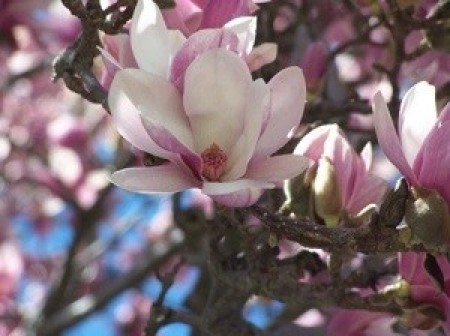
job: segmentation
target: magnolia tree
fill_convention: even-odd
[[[323,335],[450,335],[450,103],[450,2],[442,0],[329,1],[325,0],[115,0],[7,1],[0,2],[1,111],[0,120],[1,213],[0,250],[0,335]]]

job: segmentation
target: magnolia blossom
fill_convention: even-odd
[[[372,148],[370,142],[365,146],[360,155],[356,153],[337,125],[333,124],[321,126],[315,129],[302,138],[295,150],[295,154],[303,155],[314,161],[316,171],[312,189],[315,194],[315,209],[318,215],[324,219],[329,225],[336,225],[341,218],[344,210],[350,215],[356,215],[369,204],[378,204],[385,191],[385,181],[369,173],[372,162]]]
[[[258,199],[263,189],[275,187],[274,183],[300,174],[307,164],[307,160],[297,155],[270,156],[288,141],[287,135],[300,122],[305,98],[305,85],[301,71],[294,67],[286,69],[278,74],[267,85],[261,80],[253,81],[246,64],[234,53],[220,48],[203,53],[187,68],[183,95],[170,83],[160,77],[135,69],[120,70],[112,82],[109,97],[109,102],[113,116],[122,135],[138,148],[167,159],[171,162],[158,167],[125,169],[114,174],[111,181],[124,188],[144,192],[173,192],[189,188],[199,188],[219,202],[231,206],[243,206],[252,204]]]
[[[111,84],[108,100],[113,118],[120,134],[136,147],[151,154],[167,159],[169,163],[156,167],[129,168],[115,173],[111,178],[114,183],[126,189],[141,192],[174,192],[189,188],[198,188],[220,203],[230,206],[246,206],[256,202],[264,189],[273,188],[276,183],[300,174],[307,165],[307,159],[297,155],[270,156],[288,141],[288,135],[301,121],[306,94],[305,84],[301,70],[296,67],[285,68],[267,84],[261,79],[253,81],[248,65],[243,58],[249,53],[254,42],[254,18],[243,18],[233,22],[225,29],[198,31],[186,40],[177,32],[168,30],[156,5],[149,1],[139,1],[134,14],[131,27],[131,45],[139,69],[123,69],[118,71]]]
[[[420,82],[412,87],[406,94],[402,101],[399,115],[398,136],[396,132],[385,101],[380,92],[375,95],[373,102],[375,129],[381,146],[386,155],[405,177],[412,189],[425,189],[439,194],[448,207],[450,200],[450,171],[449,167],[450,153],[449,133],[450,129],[450,104],[447,104],[438,116],[435,101],[435,88],[425,82]],[[436,304],[442,309],[446,316],[450,316],[449,285],[450,263],[444,258],[437,258],[445,279],[445,287],[443,292],[436,289],[423,266],[425,254],[411,253],[400,253],[400,273],[411,286],[411,298],[416,301]],[[445,323],[446,331],[450,332],[449,317]],[[445,234],[441,230],[440,236],[433,238],[440,239]],[[436,223],[436,225],[445,225],[445,223]],[[435,224],[431,222],[427,225]]]
[[[152,1],[139,0],[137,4],[132,20],[130,35],[120,34],[113,36],[104,35],[103,42],[105,48],[102,52],[106,59],[106,68],[103,74],[102,82],[105,87],[109,86],[117,70],[124,68],[140,68],[149,72],[168,78],[182,90],[184,78],[183,74],[187,67],[198,55],[207,50],[215,48],[225,48],[235,52],[245,59],[251,71],[255,71],[264,65],[274,61],[277,55],[277,46],[273,43],[264,43],[254,49],[256,33],[256,17],[247,16],[243,17],[235,13],[236,18],[228,22],[221,20],[215,20],[213,24],[207,26],[218,29],[202,29],[188,32],[173,24],[160,11],[157,5]],[[214,5],[208,11],[216,11],[215,16],[225,15],[223,7]],[[184,8],[183,1],[179,1],[180,11]],[[168,29],[168,27],[177,29]]]
[[[450,144],[449,140],[450,122],[450,103],[445,106],[438,118],[435,100],[435,88],[425,82],[420,82],[412,87],[406,94],[402,101],[399,114],[398,135],[395,130],[387,105],[383,97],[379,92],[374,96],[373,103],[375,129],[378,137],[379,143],[385,154],[404,176],[412,187],[422,187],[437,191],[449,204],[450,200],[450,170],[448,169],[450,161]]]

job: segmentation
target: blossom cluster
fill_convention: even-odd
[[[320,79],[324,74],[327,50],[323,41],[310,44],[299,63],[306,69],[306,83],[300,67],[285,67],[266,84],[262,79],[253,80],[250,74],[276,58],[276,48],[267,44],[255,47],[256,17],[246,15],[250,12],[233,7],[233,19],[226,22],[227,14],[219,16],[208,7],[202,9],[189,1],[178,1],[176,9],[161,13],[154,2],[139,0],[132,19],[129,36],[105,37],[106,49],[102,51],[108,65],[104,83],[109,86],[109,104],[114,122],[121,135],[136,147],[153,155],[166,159],[167,163],[154,167],[129,168],[113,173],[111,181],[124,189],[146,193],[161,192],[175,192],[190,188],[197,188],[220,204],[233,207],[243,207],[255,204],[264,190],[279,186],[282,181],[294,178],[285,188],[292,211],[305,189],[299,188],[299,183],[310,190],[309,206],[295,214],[318,218],[331,228],[347,220],[358,226],[364,222],[364,211],[379,205],[386,190],[386,182],[371,173],[372,148],[369,142],[358,156],[337,125],[320,126],[302,137],[293,154],[274,154],[287,143],[301,123],[307,92],[313,95],[320,90]],[[421,81],[405,94],[399,113],[399,141],[391,121],[389,112],[381,92],[375,94],[373,100],[373,121],[380,145],[386,155],[405,177],[416,198],[411,206],[431,197],[444,209],[442,217],[445,222],[435,224],[436,228],[429,229],[429,218],[416,218],[415,214],[406,217],[407,224],[418,238],[430,244],[437,242],[448,243],[450,239],[448,171],[435,164],[439,160],[444,167],[448,155],[446,121],[449,108],[444,108],[437,120],[433,85]],[[417,274],[410,273],[405,265],[418,258],[414,253],[400,256],[400,274],[411,284],[413,300],[436,301],[426,295],[437,295],[432,289],[415,289]],[[338,22],[327,38],[336,41],[348,39],[344,31],[345,21]],[[437,304],[445,311],[450,308],[445,298]],[[382,57],[382,51],[374,47],[373,57]],[[383,41],[385,32],[380,31],[377,38]],[[416,272],[424,272],[422,262]],[[441,259],[444,268],[449,263]]]

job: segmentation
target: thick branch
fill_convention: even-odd
[[[322,248],[329,251],[356,251],[368,254],[375,253],[392,253],[404,251],[426,251],[422,246],[407,247],[399,238],[399,231],[394,228],[384,227],[376,217],[371,226],[362,228],[329,228],[309,220],[290,219],[276,214],[270,213],[260,206],[253,206],[251,209],[254,215],[260,219],[267,228],[280,236],[296,242],[304,246],[314,248]]]

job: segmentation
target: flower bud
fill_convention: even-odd
[[[380,218],[384,226],[393,227],[397,227],[403,219],[405,210],[406,202],[408,195],[408,187],[405,179],[403,178],[398,180],[394,188],[386,193],[382,202],[379,213],[380,214]]]
[[[342,206],[342,203],[340,198],[340,194],[336,179],[336,175],[334,167],[330,160],[326,156],[319,159],[315,178],[314,179],[312,185],[312,191],[314,199],[314,209],[317,215],[324,220],[325,224],[330,227],[334,227],[339,223]]]
[[[293,179],[287,180],[284,186],[284,192],[286,197],[286,201],[280,210],[281,214],[287,215],[291,213],[295,214],[298,218],[310,217],[312,213],[311,204],[311,185],[313,177],[315,172],[315,168],[310,168],[303,173]]]
[[[406,203],[405,219],[408,226],[410,227],[415,239],[422,243],[428,248],[436,248],[436,245],[442,245],[450,242],[450,217],[447,203],[437,191],[420,187],[416,187],[411,190],[411,193]]]

